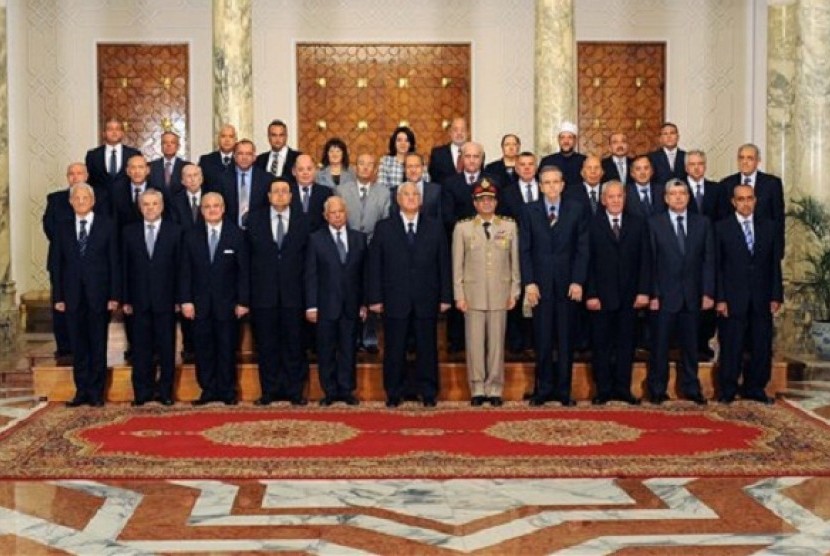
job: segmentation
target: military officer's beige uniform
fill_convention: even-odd
[[[504,342],[508,304],[510,299],[517,300],[520,294],[520,279],[517,225],[512,219],[492,214],[488,227],[480,215],[458,222],[454,228],[452,249],[453,265],[454,297],[456,301],[466,301],[465,325],[468,380],[472,397],[501,398],[504,380]],[[474,188],[477,194],[481,188]]]

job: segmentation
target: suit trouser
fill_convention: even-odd
[[[193,342],[193,321],[185,318],[179,313],[178,318],[182,339],[182,352],[189,354],[193,354],[195,350]]]
[[[369,312],[366,319],[358,324],[359,332],[359,339],[361,344],[365,347],[378,347],[378,337],[377,333],[378,319],[377,313]]]
[[[687,397],[701,396],[701,388],[698,376],[698,321],[699,313],[697,309],[689,310],[685,307],[678,311],[657,310],[653,318],[652,346],[647,381],[649,393],[652,398],[665,395],[668,387],[669,365],[669,348],[672,332],[676,330],[681,354],[680,365],[677,369],[677,378],[680,392]]]
[[[536,347],[536,380],[535,393],[538,397],[562,399],[570,398],[572,377],[572,365],[573,359],[571,339],[575,304],[569,300],[555,299],[553,300],[542,298],[533,311],[534,339]],[[554,338],[558,347],[558,354],[555,369],[553,361]]]
[[[531,319],[525,318],[523,313],[524,293],[522,293],[514,308],[508,311],[506,328],[507,342],[508,347],[513,351],[519,351],[533,347],[533,338],[532,323]]]
[[[53,306],[52,313],[52,322],[53,332],[56,344],[56,355],[61,356],[68,355],[72,353],[69,329],[67,322],[67,316],[65,312],[56,311]]]
[[[135,342],[132,349],[133,353],[132,362],[132,381],[135,400],[144,401],[152,399],[156,390],[155,369],[153,358],[154,354],[158,354],[160,371],[158,385],[158,392],[161,397],[172,399],[175,364],[175,315],[174,311],[158,313],[147,311],[133,314],[132,319]]]
[[[303,346],[304,310],[300,307],[295,308],[252,308],[251,321],[256,342],[260,384],[263,396],[295,398],[301,397],[304,393],[307,381],[307,364]]]
[[[718,372],[720,396],[730,398],[734,397],[738,390],[738,379],[743,373],[742,395],[749,397],[765,396],[765,389],[771,377],[772,339],[773,330],[772,323],[772,315],[768,308],[757,310],[750,306],[746,313],[734,316],[730,311],[730,317],[721,320],[721,337],[723,341],[721,346],[720,367]],[[749,343],[750,359],[748,367],[744,369],[743,360],[744,349],[747,345],[747,339],[752,339]]]
[[[446,336],[448,344],[448,349],[464,349],[465,343],[464,332],[465,328],[463,315],[457,308],[451,307],[446,313]]]
[[[406,352],[408,331],[411,326],[414,332],[417,351],[416,366],[416,379],[421,395],[426,398],[436,398],[439,388],[437,345],[437,318],[416,318],[413,313],[406,318],[384,318],[384,386],[388,398],[402,398],[406,375]]]
[[[238,340],[238,322],[234,317],[220,320],[210,314],[204,317],[195,319],[193,328],[196,353],[196,368],[197,380],[202,391],[202,398],[206,399],[223,401],[236,399],[236,351]],[[197,306],[197,315],[199,310]]]
[[[105,305],[103,310],[92,309],[87,302],[82,292],[81,301],[78,307],[71,311],[67,312],[67,320],[73,357],[73,375],[76,391],[76,397],[90,401],[103,401],[107,368],[107,353],[108,327],[110,319],[110,314]]]
[[[478,310],[468,309],[465,315],[466,353],[467,371],[470,390],[472,396],[482,396],[493,397],[502,395],[504,380],[504,342],[507,314],[507,310]]]
[[[604,398],[627,398],[631,396],[632,366],[635,346],[636,310],[632,308],[624,308],[611,311],[602,310],[591,312],[592,350],[592,368],[594,375],[597,396]]]
[[[355,371],[355,359],[357,328],[358,319],[342,317],[336,320],[318,319],[317,330],[318,377],[325,395],[329,397],[344,397],[352,394],[356,386]]]
[[[715,309],[709,310],[700,310],[699,330],[698,335],[699,351],[703,352],[709,348],[709,340],[714,336],[717,329],[717,317]]]

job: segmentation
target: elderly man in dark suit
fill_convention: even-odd
[[[610,135],[609,140],[610,155],[602,159],[602,165],[604,178],[608,181],[615,180],[619,181],[625,185],[629,184],[631,180],[630,169],[634,158],[630,156],[629,143],[626,134],[621,132],[615,132]]]
[[[42,220],[43,230],[49,242],[49,255],[47,255],[47,269],[51,276],[53,270],[50,265],[53,261],[51,254],[59,225],[63,222],[72,220],[74,216],[74,210],[69,201],[71,189],[75,184],[86,183],[88,176],[84,163],[76,162],[68,165],[66,176],[68,187],[47,195],[45,211]],[[52,324],[56,345],[55,357],[58,364],[62,365],[71,364],[72,355],[69,332],[67,325],[65,312],[56,311],[53,306],[52,311]]]
[[[123,253],[122,257],[124,278],[123,311],[133,319],[133,355],[132,382],[134,394],[133,406],[141,406],[154,399],[167,406],[173,404],[173,385],[175,366],[175,313],[177,277],[180,260],[180,247],[181,231],[178,225],[169,219],[161,219],[164,206],[163,193],[154,189],[149,189],[140,196],[140,206],[143,219],[125,227],[122,234]],[[157,382],[155,375],[154,355],[159,359],[159,377]]]
[[[73,356],[73,377],[76,391],[73,399],[66,403],[70,408],[86,404],[97,407],[104,405],[107,361],[108,326],[111,312],[117,308],[121,290],[121,275],[119,266],[117,237],[114,225],[106,214],[93,211],[95,197],[93,188],[87,184],[80,183],[73,186],[70,192],[70,200],[74,213],[73,219],[58,222],[54,244],[51,250],[51,271],[52,300],[56,311],[66,313]]]
[[[275,177],[280,177],[294,183],[293,169],[297,158],[301,153],[289,147],[287,143],[288,139],[287,125],[283,120],[275,119],[270,122],[267,129],[268,139],[270,149],[258,155],[256,159],[255,166]]]
[[[429,158],[428,174],[435,183],[443,184],[445,180],[461,172],[463,168],[461,147],[468,141],[468,129],[466,119],[462,117],[457,117],[452,120],[449,130],[450,142],[433,148]]]
[[[670,122],[666,122],[661,125],[659,139],[661,147],[648,155],[654,171],[654,181],[663,187],[669,179],[676,179],[685,180],[686,176],[685,159],[686,152],[678,147],[679,138],[679,134],[677,126]]]
[[[720,210],[719,214],[720,218],[724,218],[732,214],[733,210],[731,203],[734,188],[739,184],[749,185],[753,188],[756,201],[754,212],[758,217],[770,220],[774,223],[778,240],[776,246],[778,250],[779,259],[783,258],[785,243],[785,212],[782,180],[778,177],[758,170],[761,159],[759,148],[755,144],[747,143],[738,148],[738,160],[739,172],[724,178],[720,183]]]
[[[89,176],[89,184],[95,189],[97,210],[99,214],[106,211],[108,215],[113,208],[110,204],[113,184],[119,180],[124,180],[126,176],[127,161],[133,156],[141,154],[139,150],[123,144],[124,130],[122,122],[113,118],[106,121],[103,133],[104,144],[89,150],[86,155],[85,162]]]
[[[182,181],[182,168],[190,162],[177,155],[180,145],[179,135],[171,131],[165,131],[161,137],[161,143],[162,157],[152,161],[149,166],[150,170],[149,180],[155,188],[164,193],[166,203],[169,204],[172,198],[183,189]]]
[[[308,219],[311,231],[313,232],[322,227],[325,223],[323,216],[323,207],[326,199],[334,194],[332,188],[316,183],[316,168],[313,158],[306,154],[302,154],[297,157],[293,171],[295,180],[292,186],[292,210],[305,214]]]
[[[667,394],[670,340],[673,332],[677,335],[682,355],[677,375],[680,392],[688,399],[699,405],[707,403],[702,393],[698,376],[698,328],[700,311],[714,307],[715,283],[715,256],[712,226],[707,218],[688,210],[690,196],[687,182],[672,178],[666,185],[665,199],[669,210],[651,217],[649,221],[650,236],[653,252],[653,287],[650,308],[653,314],[652,348],[647,383],[651,402],[658,405],[668,400]]]
[[[303,323],[305,292],[304,272],[309,232],[308,218],[292,207],[291,184],[285,178],[273,178],[269,193],[269,208],[252,212],[247,233],[251,264],[251,319],[257,350],[261,396],[255,403],[263,406],[279,400],[287,400],[297,407],[308,404],[304,394],[307,381],[307,365],[303,348]]]
[[[218,149],[201,156],[198,163],[203,172],[205,188],[206,190],[219,191],[224,181],[224,174],[232,170],[233,162],[233,155],[234,147],[237,141],[237,132],[235,126],[228,124],[224,124],[220,129],[218,134],[217,142]]]
[[[596,387],[596,393],[592,403],[600,406],[611,400],[623,401],[636,406],[641,402],[631,394],[631,382],[636,333],[636,310],[648,307],[651,288],[651,258],[647,222],[644,218],[624,211],[625,201],[625,187],[618,179],[603,183],[602,200],[603,209],[598,212],[589,225],[590,263],[585,291],[586,307],[591,317],[592,347],[592,366]]]
[[[417,153],[408,153],[404,159],[404,169],[406,181],[416,184],[422,199],[422,203],[421,212],[433,219],[441,221],[442,198],[442,185],[436,182],[428,182],[424,180],[424,166],[423,157]],[[397,204],[397,193],[398,187],[397,185],[389,189],[390,195],[390,213],[395,214],[400,210]]]
[[[371,310],[385,316],[384,386],[387,396],[387,407],[399,407],[403,395],[408,329],[413,328],[417,348],[416,373],[423,404],[427,407],[435,406],[439,388],[437,345],[437,316],[449,308],[452,300],[450,255],[446,235],[440,223],[419,212],[421,201],[417,187],[409,182],[398,187],[398,200],[399,212],[378,223],[370,249],[367,299]]]
[[[366,318],[367,310],[364,299],[365,265],[367,254],[366,234],[347,227],[347,208],[342,198],[334,196],[326,200],[324,207],[324,215],[327,225],[310,235],[305,269],[306,285],[306,318],[317,325],[318,372],[324,395],[319,404],[327,407],[338,400],[350,405],[358,405],[359,401],[354,392],[356,385],[356,338],[359,321]]]
[[[270,175],[253,165],[255,157],[255,144],[249,140],[243,138],[234,146],[234,162],[231,169],[223,175],[222,187],[220,191],[224,199],[226,207],[225,218],[230,220],[240,228],[244,230],[247,225],[247,219],[250,211],[268,207],[268,189],[272,179]]]
[[[184,317],[193,320],[197,380],[202,391],[194,406],[217,401],[230,405],[237,404],[236,377],[236,351],[238,343],[238,319],[248,314],[250,294],[250,270],[248,250],[243,233],[231,220],[223,219],[225,205],[221,194],[211,192],[203,196],[201,208],[205,225],[192,228],[182,239],[182,260],[179,275],[179,291],[181,310]]]
[[[586,212],[580,204],[561,195],[565,185],[562,173],[557,167],[543,167],[539,172],[540,186],[543,194],[538,201],[527,205],[520,227],[520,253],[522,282],[524,286],[526,303],[533,308],[534,334],[536,349],[536,387],[529,404],[539,406],[550,400],[559,401],[564,406],[576,405],[571,397],[573,316],[577,305],[583,298],[583,289],[587,276],[588,256],[588,221]],[[557,340],[558,355],[555,369],[553,359],[553,339]]]
[[[781,266],[778,256],[778,237],[775,223],[755,214],[756,200],[753,188],[748,185],[739,184],[732,189],[734,213],[717,224],[717,310],[722,318],[722,331],[721,364],[719,370],[719,401],[727,404],[733,401],[739,389],[738,381],[742,374],[741,394],[743,398],[771,405],[774,400],[766,395],[765,389],[771,375],[773,316],[780,308],[783,298]],[[751,338],[749,365],[742,370],[745,339]]]

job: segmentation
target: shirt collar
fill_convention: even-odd
[[[401,211],[399,214],[404,223],[405,227],[408,228],[408,224],[411,222],[413,223],[416,229],[417,229],[419,218],[420,213],[416,213],[415,217],[411,220],[408,219],[404,212]]]
[[[274,219],[278,215],[282,215],[284,219],[286,219],[290,218],[290,207],[287,206],[283,211],[278,211],[272,206],[271,205],[270,210],[271,218]]]

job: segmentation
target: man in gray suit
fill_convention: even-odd
[[[341,197],[345,202],[347,209],[349,227],[366,234],[371,243],[376,223],[389,216],[391,200],[389,190],[383,185],[376,182],[376,175],[377,166],[375,157],[371,154],[365,153],[358,157],[356,165],[356,174],[357,182],[345,182],[335,188],[335,194]],[[377,331],[377,315],[371,312],[361,326],[358,335],[358,349],[373,354],[379,353]]]

